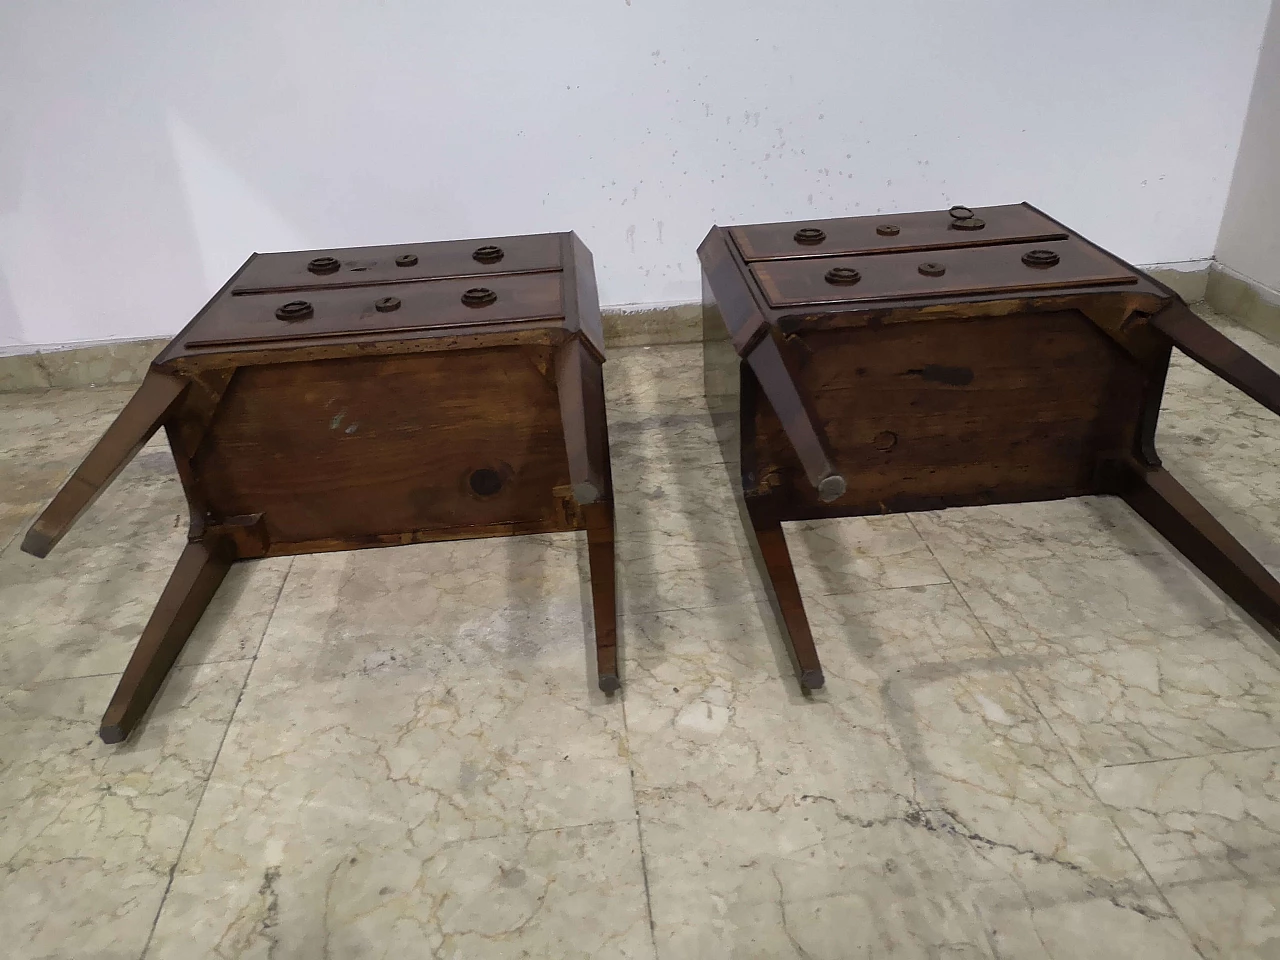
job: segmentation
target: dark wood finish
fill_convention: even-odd
[[[1164,469],[1128,461],[1123,464],[1125,472],[1123,496],[1132,508],[1247,612],[1272,633],[1280,635],[1280,582],[1223,527],[1220,522]]]
[[[461,277],[480,278],[539,272],[559,272],[563,267],[561,235],[545,234],[525,236],[321,250],[257,255],[237,277],[231,292],[236,296],[257,293],[405,283],[423,280]],[[341,264],[333,273],[317,274],[308,269],[308,264],[318,257],[331,257]],[[503,253],[502,259],[492,262],[481,262],[474,257],[478,248],[496,245]],[[416,258],[416,263],[401,266],[396,260],[407,257]]]
[[[190,507],[189,544],[141,640],[102,727],[104,740],[122,740],[138,721],[230,563],[240,559],[477,537],[580,530],[587,532],[601,689],[618,689],[612,493],[602,377],[603,335],[590,253],[572,233],[524,237],[254,256],[157,358],[142,388],[28,535],[23,547],[42,556],[157,427],[165,427]],[[281,319],[278,310],[295,299],[307,303],[300,317]],[[492,292],[465,304],[463,294],[479,286]]]
[[[1275,580],[1160,467],[1154,439],[1170,352],[1175,345],[1273,411],[1280,412],[1280,377],[1194,315],[1171,291],[1029,205],[975,209],[983,229],[957,229],[949,211],[713,229],[699,249],[704,281],[704,328],[723,337],[727,348],[706,344],[707,382],[728,462],[736,466],[743,502],[804,684],[821,673],[781,530],[785,521],[1114,493],[1122,495],[1184,554],[1269,629],[1277,631]],[[1031,249],[1055,253],[1028,258]]]
[[[767,224],[727,228],[730,235],[746,261],[825,257],[884,252],[890,250],[905,252],[992,245],[998,243],[1043,241],[1067,239],[1068,234],[1060,224],[1024,203],[974,209],[975,215],[983,221],[983,228],[973,231],[957,229],[955,219],[946,211],[934,211],[890,214],[863,217]],[[825,236],[821,242],[811,245],[798,242],[794,235],[802,228],[818,228]],[[897,234],[885,235],[878,231],[885,226],[897,227]]]
[[[920,273],[921,263],[942,262],[941,253],[916,256],[900,253],[808,260],[793,259],[752,263],[750,270],[772,307],[927,298],[948,298],[971,293],[1008,293],[1108,285],[1126,285],[1138,282],[1133,274],[1086,243],[1070,240],[946,250],[944,273],[936,276]],[[1022,255],[1042,248],[1058,254],[1061,262],[1050,270],[1030,269],[1021,261]],[[829,284],[825,278],[830,269],[855,268],[862,278],[850,286]]]
[[[188,638],[222,582],[235,558],[234,545],[216,536],[186,544],[132,655],[101,722],[100,735],[106,743],[122,742],[142,718]]]
[[[817,690],[825,685],[825,678],[817,652],[781,524],[774,512],[776,506],[764,498],[748,497],[745,502],[757,544],[765,581],[772,594],[771,600],[787,638],[799,682],[806,690]]]
[[[598,687],[610,695],[621,687],[618,661],[616,621],[615,558],[614,538],[615,530],[614,506],[611,500],[601,500],[584,507],[582,511],[586,522],[596,641]]]
[[[1152,319],[1153,325],[1167,336],[1184,353],[1219,376],[1274,413],[1280,415],[1280,374],[1272,370],[1195,314],[1180,301],[1171,305]]]
[[[24,552],[44,558],[83,513],[155,433],[180,403],[187,389],[187,382],[151,369],[146,375],[141,386],[103,436],[27,532],[21,547]]]

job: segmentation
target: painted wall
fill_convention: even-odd
[[[163,335],[178,329],[249,252],[576,229],[594,251],[605,304],[672,302],[698,298],[695,246],[711,224],[1032,200],[1118,253],[1140,264],[1204,258],[1213,253],[1267,10],[1266,0],[1076,0],[1072,2],[905,0],[582,0],[455,2],[412,0],[223,2],[11,0],[0,6],[0,347]]]
[[[1216,252],[1217,259],[1228,268],[1275,291],[1280,291],[1280,1],[1273,6],[1265,34]]]

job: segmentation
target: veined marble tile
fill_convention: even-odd
[[[643,535],[620,533],[616,541],[618,606],[622,614],[634,614],[649,611],[691,609],[725,603],[750,603],[766,598],[765,589],[745,538],[734,542],[696,541],[678,539],[662,540]]]
[[[827,688],[812,697],[802,697],[777,674],[787,666],[762,652],[770,628],[765,610],[728,607],[688,612],[626,620],[624,635],[641,664],[630,674],[626,704],[628,734],[641,814],[683,803],[715,810],[774,811],[805,798],[824,798],[855,823],[928,815],[945,831],[1062,864],[1111,884],[1137,882],[1142,870],[1017,680],[1015,662],[996,656],[975,628],[967,638],[978,658],[929,661],[920,649],[944,649],[945,637],[904,652],[896,664],[888,652],[898,630],[928,630],[941,600],[922,589],[886,591],[882,603],[843,611],[864,630],[879,634],[883,656],[863,658],[852,644],[844,657],[834,642],[822,642],[823,659],[833,667]],[[734,643],[757,645],[754,657],[717,658],[713,652]],[[893,617],[888,608],[919,603],[919,614]],[[699,638],[708,654],[697,656]]]
[[[1131,556],[1023,558],[1013,560],[994,551],[986,554],[968,553],[957,561],[957,552],[930,539],[932,547],[955,584],[996,644],[1006,653],[1056,654],[1065,650],[1096,650],[1130,634],[1163,633],[1188,636],[1212,631],[1228,637],[1248,633],[1230,602],[1211,589],[1185,560],[1168,552]]]
[[[1083,768],[1280,745],[1280,659],[1262,640],[1242,635],[1247,628],[1237,622],[1236,629],[1175,628],[1163,630],[1135,630],[1094,641],[1074,640],[1068,652],[1043,658],[1021,670],[1020,676],[1040,710]]]
[[[904,669],[913,669],[927,664],[953,661],[986,662],[999,655],[997,650],[971,614],[953,585],[948,582],[893,589],[873,590],[847,595],[806,596],[805,604],[814,638],[827,675],[835,679],[845,674],[849,662],[887,678]]]
[[[1104,956],[1195,957],[1186,936],[1012,673],[1018,662],[999,658],[949,586],[936,585],[823,598],[808,603],[829,686],[811,698],[803,698],[779,675],[791,667],[780,660],[769,607],[739,605],[629,617],[623,623],[631,667],[626,696],[628,731],[660,957],[1055,957]]]
[[[1025,561],[1058,559],[1071,561],[1121,558],[1168,551],[1166,543],[1126,504],[1117,497],[1083,497],[1052,501],[990,505],[913,513],[909,515],[912,523],[952,575],[963,575],[965,567],[977,559],[1018,565]]]
[[[1280,748],[1173,759],[1099,769],[1091,774],[1096,794],[1113,809],[1113,816],[1158,884],[1169,885],[1208,880],[1267,880],[1280,886]]]
[[[714,542],[726,544],[746,543],[743,518],[723,464],[693,464],[664,461],[635,463],[622,471],[615,466],[614,475],[616,530],[618,536],[630,539],[645,539],[655,543],[681,541],[693,543]]]
[[[1185,560],[1168,552],[1122,556],[1103,550],[1101,556],[1018,556],[1016,546],[981,553],[955,529],[929,524],[922,526],[965,599],[1002,652],[1026,658],[1018,671],[1034,701],[1083,767],[1280,744],[1280,658],[1223,597],[1211,590]]]
[[[1280,418],[1175,349],[1167,382],[1156,444],[1167,468],[1211,509],[1222,523],[1274,572],[1280,574],[1280,448]],[[1211,317],[1229,335],[1274,369],[1280,369],[1280,346],[1245,328]]]
[[[652,955],[635,819],[446,844],[374,817],[346,816],[309,804],[288,804],[220,785],[210,786],[157,924],[148,957],[153,959],[201,957],[300,960],[322,957],[494,957],[638,958]]]
[[[803,596],[850,593],[868,590],[947,583],[948,577],[906,515],[881,516],[794,522],[782,525]]]
[[[1093,775],[1096,792],[1113,809],[1113,816],[1206,957],[1267,959],[1280,955],[1280,748],[1143,763],[1100,770]]]
[[[109,747],[97,740],[97,724],[119,677],[112,676],[53,681],[0,695],[0,928],[7,958],[81,957],[136,958],[141,954],[250,664],[244,661],[175,668],[148,717],[125,746]]]
[[[290,575],[219,759],[214,782],[281,805],[304,804],[345,817],[366,817],[398,825],[425,844],[626,818],[634,813],[621,706],[596,689],[589,597],[584,609],[575,535],[549,537],[503,538],[299,557]]]
[[[875,674],[852,663],[846,668],[836,697],[832,687],[808,697],[800,693],[766,603],[741,603],[695,610],[675,610],[626,617],[623,621],[623,643],[629,665],[626,690],[627,733],[636,791],[642,806],[686,796],[702,803],[734,809],[773,809],[800,794],[856,795],[879,816],[900,804],[909,773],[886,724]]]
[[[103,494],[47,558],[40,560],[21,552],[17,537],[0,555],[0,683],[17,686],[40,680],[120,672],[124,668],[185,544],[188,518],[187,507],[167,449],[156,449],[154,440]],[[178,663],[186,664],[253,657],[292,558],[277,558],[235,564],[184,648]]]
[[[109,389],[89,391],[46,391],[38,393],[0,393],[0,548],[26,528],[115,416],[131,394],[131,390]]]
[[[656,464],[669,464],[681,466],[703,466],[725,462],[725,452],[720,443],[720,433],[736,435],[736,427],[727,415],[714,416],[708,412],[658,412],[643,410],[610,411],[609,418],[610,452],[615,489],[626,480],[632,471],[650,469]]]
[[[640,410],[675,412],[706,412],[704,381],[702,343],[682,343],[626,348],[611,351],[603,368],[606,398],[611,413],[617,412],[626,418]]]
[[[1183,930],[1148,882],[1112,883],[1067,864],[960,833],[930,812],[912,809],[884,818],[864,817],[825,798],[802,796],[772,811],[712,809],[674,800],[646,811],[642,827],[659,958],[804,957],[814,960],[842,960],[849,957],[921,958],[1056,958],[1102,957],[1191,958],[1196,956]]]
[[[1213,881],[1166,888],[1163,893],[1177,913],[1203,957],[1213,960],[1271,960],[1280,955],[1280,877],[1268,882],[1233,880]]]

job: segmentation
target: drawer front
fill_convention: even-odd
[[[554,271],[562,269],[561,234],[546,234],[542,235],[309,251],[259,255],[250,263],[231,292],[235,295],[259,292],[282,292],[408,282],[419,280]]]
[[[906,300],[985,294],[1016,294],[1042,290],[1136,283],[1139,277],[1086,242],[1071,240],[1016,244],[915,253],[898,253],[855,257],[757,262],[749,268],[771,306],[781,308],[817,304]],[[1059,258],[1052,266],[1028,266],[1022,258],[1033,250],[1049,250]],[[853,284],[832,283],[827,280],[829,271],[855,270],[860,278]]]
[[[358,287],[230,296],[219,305],[217,314],[203,328],[205,335],[195,335],[184,344],[191,348],[245,344],[290,343],[328,338],[374,335],[381,337],[410,336],[437,329],[462,330],[470,326],[563,318],[561,272],[508,276],[435,280],[370,288]],[[276,310],[293,301],[303,301],[311,307],[310,316],[282,320],[276,316]],[[464,304],[462,297],[469,290],[482,287],[494,293],[493,302],[474,307]],[[399,301],[399,307],[387,311],[389,297]]]
[[[1068,238],[1063,228],[1032,208],[1023,204],[973,208],[973,218],[956,219],[947,210],[866,217],[756,225],[728,228],[745,261],[860,255],[897,251],[942,249],[1016,242],[1044,241]],[[962,225],[975,226],[978,220],[983,225],[978,229],[964,229]],[[805,230],[821,232],[821,239],[814,233],[796,235]]]

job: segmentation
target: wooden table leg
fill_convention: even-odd
[[[767,583],[771,587],[784,635],[788,640],[801,685],[810,691],[824,686],[825,679],[813,639],[784,534],[780,523],[766,507],[752,504],[753,498],[747,498],[746,506],[757,541]]]
[[[146,711],[189,636],[223,580],[234,558],[232,546],[219,538],[207,538],[186,545],[132,655],[102,720],[100,734],[105,743],[117,743],[125,740]]]
[[[157,373],[153,370],[147,373],[143,382],[123,410],[28,531],[21,545],[23,551],[42,558],[48,554],[80,516],[159,428],[182,399],[188,384],[182,379]]]
[[[1280,638],[1280,583],[1210,513],[1203,505],[1165,470],[1129,463],[1123,495],[1132,508],[1228,595],[1276,636]]]
[[[808,479],[815,487],[822,502],[829,503],[844,495],[847,481],[834,468],[826,441],[815,424],[816,420],[801,394],[773,338],[765,337],[747,357],[747,362],[779,420],[805,471]]]
[[[582,508],[587,521],[588,551],[591,577],[599,688],[610,695],[621,687],[617,658],[616,596],[615,575],[614,524],[614,509],[612,501],[599,501]]]

